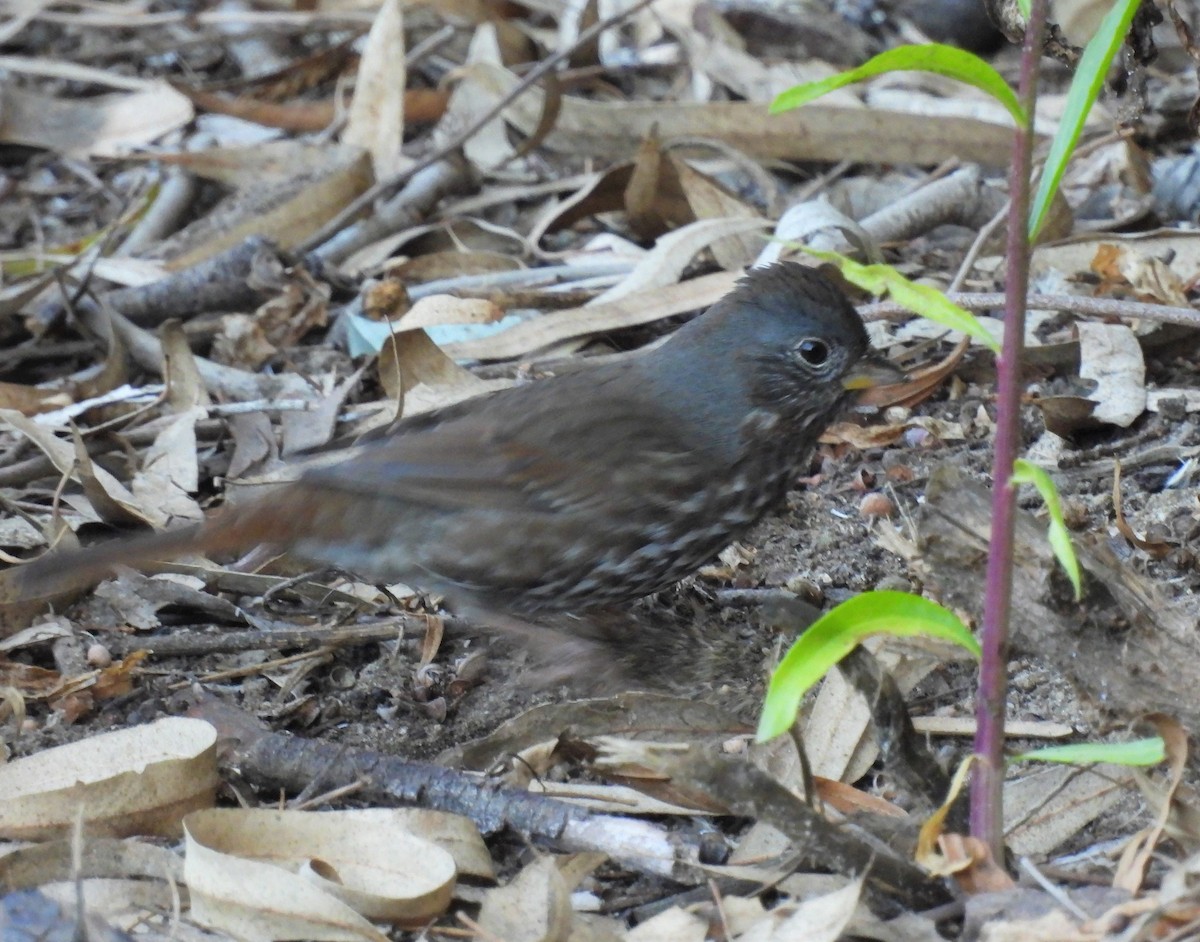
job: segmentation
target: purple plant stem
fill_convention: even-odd
[[[1033,0],[1022,52],[1019,96],[1031,126],[1016,128],[1010,170],[1010,208],[1008,225],[1005,329],[998,369],[997,417],[993,467],[993,495],[982,636],[982,654],[977,697],[975,751],[978,759],[972,779],[970,817],[972,835],[988,844],[996,861],[1003,861],[1002,789],[1004,777],[1003,753],[1013,562],[1015,495],[1010,478],[1019,447],[1021,368],[1029,268],[1029,204],[1033,136],[1032,127],[1048,0]]]

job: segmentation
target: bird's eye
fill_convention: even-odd
[[[802,341],[796,348],[801,358],[811,366],[821,366],[826,362],[829,356],[829,348],[826,343],[818,339],[809,338]]]

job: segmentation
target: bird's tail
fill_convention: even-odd
[[[260,544],[286,541],[287,535],[279,531],[278,514],[271,514],[269,508],[257,501],[243,507],[222,511],[204,523],[177,529],[113,540],[86,548],[48,553],[33,561],[0,572],[0,606],[32,603],[49,599],[90,586],[111,575],[117,566],[144,567],[155,562],[165,562],[183,555],[246,551]]]

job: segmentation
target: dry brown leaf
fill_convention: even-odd
[[[1104,243],[1098,246],[1090,268],[1104,280],[1095,292],[1100,295],[1111,294],[1124,288],[1131,288],[1139,300],[1184,308],[1190,306],[1182,278],[1162,259],[1144,254],[1132,246]]]
[[[624,191],[624,206],[630,228],[641,241],[650,241],[670,230],[694,221],[697,218],[684,193],[674,166],[663,151],[657,135],[653,131],[639,145]]]
[[[1046,427],[1049,431],[1062,438],[1069,438],[1082,429],[1095,428],[1098,424],[1091,418],[1097,402],[1080,396],[1063,395],[1037,398],[1032,401],[1041,410]]]
[[[814,784],[821,801],[843,814],[850,815],[862,812],[889,817],[905,818],[909,815],[905,810],[886,800],[858,789],[847,783],[814,775]]]
[[[152,507],[139,508],[133,495],[118,481],[104,469],[93,466],[86,450],[60,439],[49,430],[34,423],[19,413],[11,410],[0,410],[0,420],[30,440],[55,466],[59,473],[70,476],[80,482],[93,508],[103,519],[120,524],[148,524],[162,527],[166,522],[166,516]]]
[[[201,110],[216,114],[227,115],[270,127],[293,131],[314,133],[326,130],[337,120],[342,108],[341,103],[333,99],[276,103],[249,96],[227,97],[214,93],[175,85],[177,89],[186,96]],[[404,113],[408,124],[428,124],[441,118],[445,112],[450,96],[450,92],[439,89],[413,88],[404,91]]]
[[[179,271],[241,243],[251,234],[267,237],[283,248],[291,248],[310,236],[374,182],[368,153],[348,146],[318,148],[293,142],[253,148],[222,148],[191,154],[173,155],[170,161],[240,188],[210,213],[164,242],[156,252],[172,271]]]
[[[444,116],[435,130],[435,137],[453,135],[463,127],[472,124],[495,105],[503,93],[490,78],[493,70],[503,71],[501,50],[495,26],[491,23],[483,23],[476,30],[472,38],[464,65],[454,73],[459,80],[452,93]],[[486,123],[463,144],[463,152],[472,165],[482,171],[494,169],[511,160],[516,152],[508,137],[503,119],[498,116]],[[533,117],[528,133],[534,132],[540,122],[543,109],[539,108],[539,113]]]
[[[0,382],[0,409],[11,410],[29,416],[47,412],[72,404],[72,397],[62,390],[34,387],[16,383]]]
[[[164,82],[154,82],[150,88],[77,99],[62,99],[18,88],[11,82],[5,82],[0,89],[0,141],[48,149],[70,157],[103,156],[122,156],[131,149],[148,144],[190,122],[194,115],[191,102]]]
[[[807,899],[795,905],[784,903],[772,910],[767,916],[738,937],[737,942],[835,942],[843,937],[844,932],[857,911],[863,888],[863,877],[847,882],[844,887],[827,894]]]
[[[1085,771],[1063,766],[1049,766],[1032,770],[1006,782],[1004,793],[1004,818],[1010,825],[1005,839],[1014,853],[1022,855],[1048,854],[1063,843],[1077,836],[1081,829],[1125,797],[1133,776],[1128,768],[1102,765]]]
[[[75,400],[84,401],[107,394],[129,382],[129,365],[126,346],[119,333],[114,332],[110,338],[103,366],[99,372],[85,377],[73,386]]]
[[[498,360],[518,357],[542,348],[595,333],[644,324],[710,306],[731,290],[741,273],[718,272],[657,290],[632,295],[614,302],[553,312],[521,323],[492,336],[445,346],[445,353],[456,359]]]
[[[625,942],[703,942],[708,936],[708,921],[679,907],[672,907],[647,919],[625,934]]]
[[[741,217],[761,219],[761,214],[750,204],[735,195],[707,174],[702,173],[674,154],[668,154],[668,160],[673,167],[691,210],[697,219]],[[720,267],[729,270],[742,268],[754,261],[763,248],[763,240],[752,233],[732,236],[713,243],[712,251]]]
[[[205,721],[171,717],[142,726],[101,734],[75,743],[51,748],[0,767],[0,791],[6,798],[0,805],[0,836],[10,839],[29,840],[63,837],[71,832],[82,808],[83,822],[88,834],[118,836],[137,834],[178,835],[184,814],[213,804],[219,779],[216,764],[216,731]]]
[[[506,886],[491,890],[485,895],[478,919],[479,925],[494,937],[510,942],[566,942],[571,933],[572,913],[569,889],[553,857],[543,856],[527,866]]]
[[[207,416],[207,409],[197,406],[173,418],[144,453],[140,469],[135,474],[129,486],[138,507],[152,506],[174,521],[202,521],[205,515],[192,495],[200,490],[200,480],[195,424]]]
[[[504,311],[489,299],[460,298],[449,295],[430,295],[415,302],[395,323],[401,331],[450,324],[476,324],[491,323],[504,318]]]
[[[904,424],[862,426],[852,422],[843,421],[834,423],[826,428],[818,440],[823,444],[836,445],[847,444],[859,450],[885,447],[896,443],[903,436],[905,429]]]
[[[894,405],[898,405],[911,408],[929,398],[953,372],[971,344],[971,338],[964,336],[949,354],[940,362],[910,373],[904,382],[871,388],[860,394],[859,403],[882,409]]]
[[[948,833],[939,837],[938,846],[947,867],[961,890],[968,895],[1006,891],[1015,888],[1016,884],[1004,869],[996,863],[988,846],[981,840],[973,836]]]
[[[1115,523],[1118,530],[1133,546],[1146,552],[1156,559],[1162,559],[1169,555],[1175,547],[1171,544],[1163,541],[1150,541],[1140,538],[1128,523],[1123,513],[1123,503],[1120,485],[1121,477],[1121,463],[1117,459],[1114,468],[1112,495]]]
[[[1187,766],[1189,750],[1187,733],[1176,719],[1156,712],[1147,718],[1162,739],[1169,765],[1168,779],[1164,787],[1151,789],[1144,787],[1143,793],[1153,792],[1153,801],[1157,806],[1154,824],[1133,837],[1123,852],[1113,879],[1113,886],[1135,895],[1141,891],[1150,860],[1167,827],[1172,811],[1174,796],[1181,783]]]
[[[1170,258],[1172,272],[1191,273],[1200,270],[1200,231],[1179,229],[1160,229],[1139,233],[1121,234],[1119,244],[1112,233],[1082,233],[1052,245],[1040,245],[1035,248],[1031,260],[1031,280],[1047,277],[1073,279],[1081,275],[1088,276],[1092,274],[1098,253],[1106,251],[1103,247],[1115,245],[1142,258]]]
[[[677,283],[697,253],[721,240],[766,228],[770,222],[766,220],[736,217],[699,220],[661,236],[652,250],[639,260],[633,269],[625,278],[586,305],[592,307],[603,305],[638,294],[649,293]]]
[[[486,391],[488,387],[470,372],[459,366],[438,347],[422,329],[400,331],[391,335],[385,343],[379,354],[378,366],[380,381],[388,395],[403,404],[407,394],[420,384],[447,394],[461,394],[459,398]],[[407,409],[402,408],[402,414],[410,414]]]
[[[385,0],[380,5],[363,50],[352,101],[342,139],[345,144],[365,149],[371,156],[376,179],[384,179],[401,170],[407,161],[402,152],[405,124],[405,87],[407,83],[407,70],[405,60],[404,25],[401,0]]]
[[[0,686],[14,691],[27,699],[46,699],[62,685],[62,676],[58,671],[16,661],[0,656]]]
[[[1138,339],[1130,328],[1122,324],[1110,324],[1088,321],[1077,324],[1080,344],[1080,377],[1096,382],[1096,388],[1086,397],[1098,404],[1090,417],[1096,422],[1126,428],[1144,412],[1147,396],[1145,386],[1145,363]]]
[[[382,811],[317,812],[226,809],[191,813],[184,822],[186,842],[185,877],[192,895],[193,915],[199,923],[250,938],[386,939],[367,921],[369,917],[402,926],[418,926],[443,913],[450,900],[456,873],[454,858],[443,849],[409,832],[406,816]]]

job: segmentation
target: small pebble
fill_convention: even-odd
[[[1087,505],[1076,497],[1067,497],[1062,502],[1062,507],[1065,525],[1072,530],[1080,530],[1086,526],[1089,518]]]
[[[108,667],[112,664],[113,660],[111,652],[103,645],[99,643],[93,643],[88,648],[86,654],[86,660],[89,666],[100,669]]]
[[[804,576],[797,575],[790,578],[785,582],[785,588],[805,601],[818,606],[823,605],[824,595],[822,588],[814,581]]]
[[[438,697],[419,706],[419,710],[423,713],[430,719],[438,723],[443,723],[447,717],[448,711],[448,705],[445,697]]]
[[[917,448],[925,446],[932,437],[928,430],[921,427],[913,427],[904,432],[903,439],[906,446],[910,448]]]
[[[859,512],[862,517],[891,517],[895,511],[895,506],[887,496],[877,491],[864,496],[859,505]]]

